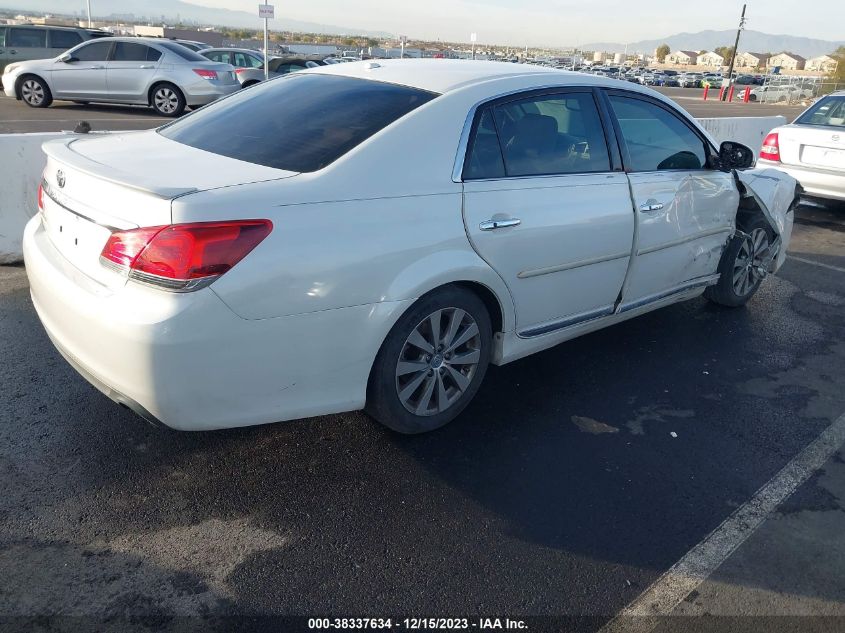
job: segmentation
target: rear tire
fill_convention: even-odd
[[[757,291],[764,277],[756,271],[755,265],[759,263],[762,256],[774,237],[771,228],[761,215],[756,214],[737,225],[747,236],[734,235],[723,253],[717,272],[721,273],[718,283],[705,289],[704,296],[710,301],[723,306],[738,307],[746,304]]]
[[[447,286],[422,297],[401,317],[391,330],[378,353],[371,372],[366,409],[367,413],[388,428],[403,434],[416,434],[435,430],[450,422],[461,413],[477,393],[488,366],[492,347],[492,329],[490,317],[482,300],[469,290],[455,286]]]
[[[53,98],[50,90],[45,81],[39,77],[32,75],[26,75],[21,80],[19,92],[22,101],[30,107],[37,108],[47,108],[52,102]]]
[[[184,112],[186,105],[186,101],[184,96],[180,89],[171,83],[158,83],[150,90],[150,105],[158,114],[164,117],[178,117]]]

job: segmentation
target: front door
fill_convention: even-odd
[[[625,284],[620,311],[638,306],[697,285],[711,282],[725,245],[733,229],[739,201],[739,194],[732,175],[711,168],[714,151],[706,140],[669,106],[645,96],[619,91],[609,93],[610,104],[619,126],[637,222],[636,254]]]
[[[56,61],[53,67],[52,76],[52,86],[53,96],[58,99],[84,100],[107,99],[106,66],[112,43],[107,38],[89,42],[69,52],[74,59],[68,62]]]
[[[528,97],[518,95],[482,108],[477,115],[463,169],[465,226],[474,249],[503,277],[515,301],[518,334],[524,337],[536,336],[610,314],[622,287],[632,248],[634,221],[626,175],[612,166],[606,136],[593,92],[587,88],[563,90]]]

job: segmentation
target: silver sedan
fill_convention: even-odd
[[[177,43],[160,38],[106,38],[87,42],[69,50],[57,58],[9,64],[4,70],[3,84],[6,95],[22,101],[32,107],[48,107],[55,98],[86,104],[90,102],[147,105],[163,116],[172,117],[180,115],[186,107],[199,107],[238,90],[240,86],[231,65],[213,62]]]
[[[807,195],[827,199],[845,201],[845,90],[822,98],[800,115],[792,124],[776,128],[765,138],[757,165],[772,167],[787,172],[801,183]]]

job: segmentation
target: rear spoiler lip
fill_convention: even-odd
[[[118,185],[133,189],[164,199],[171,199],[198,191],[197,187],[170,187],[146,183],[136,175],[127,173],[93,160],[77,152],[70,146],[80,138],[73,138],[69,139],[58,139],[47,141],[42,144],[42,149],[47,156],[67,165],[84,173]]]

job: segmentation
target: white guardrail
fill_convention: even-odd
[[[0,154],[3,158],[3,168],[0,174],[0,264],[12,264],[22,261],[21,241],[25,224],[37,211],[37,189],[46,160],[41,148],[43,142],[56,138],[67,137],[67,133],[0,134]],[[786,123],[786,119],[781,116],[766,117],[700,118],[699,123],[718,141],[733,140],[742,143],[753,149],[756,155],[766,134],[773,128]]]

